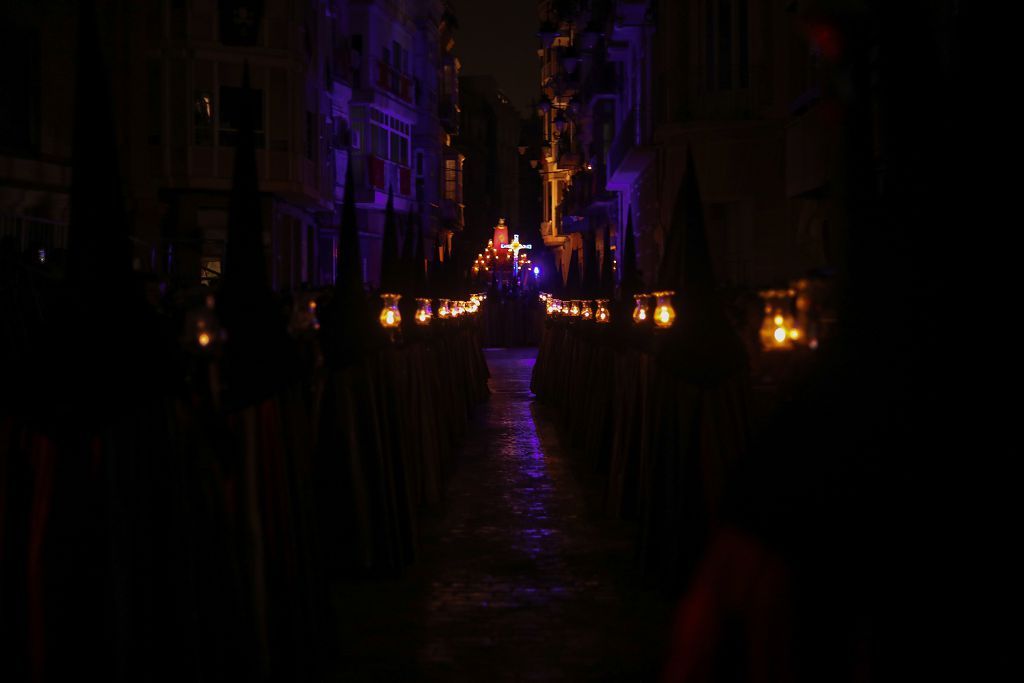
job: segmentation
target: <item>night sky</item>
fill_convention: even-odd
[[[539,46],[536,34],[539,23],[536,0],[504,0],[497,2],[483,0],[456,0],[454,4],[459,26],[456,36],[456,52],[462,62],[462,75],[493,74],[501,88],[523,116],[529,112],[528,102],[539,92],[538,76],[539,69],[536,51]]]

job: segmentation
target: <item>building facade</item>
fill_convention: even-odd
[[[623,232],[632,212],[639,266],[644,282],[654,283],[689,150],[694,156],[704,207],[705,222],[719,282],[728,287],[755,289],[775,286],[833,264],[837,210],[828,193],[838,135],[821,90],[829,37],[813,29],[814,3],[736,0],[539,0],[541,96],[538,107],[546,141],[536,156],[544,189],[542,231],[545,243],[556,251],[563,269],[588,232],[595,232],[598,260],[623,246]],[[611,244],[602,244],[603,227],[610,227]]]
[[[279,290],[333,284],[339,212],[347,164],[352,164],[361,236],[364,283],[378,284],[383,217],[389,191],[399,214],[420,213],[425,240],[436,240],[461,230],[461,160],[450,144],[458,123],[458,62],[454,55],[454,14],[445,0],[155,0],[141,4],[98,0],[98,20],[113,92],[110,108],[117,129],[120,162],[136,248],[136,268],[158,272],[186,285],[210,280],[221,273],[238,116],[243,103],[242,72],[248,67],[255,118],[264,236],[273,285]],[[4,28],[23,37],[5,43],[4,80],[28,106],[0,108],[5,131],[0,142],[0,229],[24,243],[46,242],[60,246],[66,235],[73,99],[75,14],[54,0],[21,10]],[[30,55],[30,72],[19,72],[13,52]],[[455,173],[448,174],[449,160],[456,160]]]
[[[517,151],[521,125],[519,113],[500,89],[494,78],[489,76],[469,76],[460,79],[461,126],[457,144],[467,159],[464,177],[464,188],[467,195],[473,197],[473,202],[466,207],[466,232],[476,250],[485,246],[495,225],[502,219],[516,232],[523,232],[520,219],[519,162]]]

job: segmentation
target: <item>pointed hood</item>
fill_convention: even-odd
[[[225,248],[224,289],[225,295],[241,299],[266,295],[270,290],[263,244],[263,225],[255,147],[254,122],[255,116],[254,109],[257,105],[255,93],[251,90],[249,66],[246,61],[243,72],[242,91],[242,105],[239,112],[239,127],[236,144],[232,187],[230,192],[227,240]]]
[[[416,252],[416,245],[418,230],[416,222],[417,212],[410,209],[407,219],[401,258],[402,280],[403,291],[412,295],[415,286],[416,276],[415,270]]]
[[[227,239],[223,282],[217,308],[228,335],[223,362],[227,402],[232,409],[239,409],[263,400],[281,389],[286,380],[291,350],[284,319],[270,288],[263,245],[262,201],[258,186],[254,131],[255,109],[259,104],[250,86],[249,68],[246,62],[243,73],[242,94],[232,187],[230,193]]]
[[[579,296],[581,285],[581,272],[579,260],[579,250],[573,249],[567,274],[566,293],[570,298]]]
[[[597,295],[599,284],[599,273],[597,260],[596,239],[596,233],[592,230],[584,234],[583,243],[583,276],[582,295],[591,298]]]
[[[74,112],[68,255],[70,281],[97,296],[122,298],[129,293],[132,280],[132,253],[126,209],[118,165],[118,146],[115,133],[110,84],[99,41],[95,2],[88,0],[80,4]]]
[[[636,248],[633,227],[632,211],[630,207],[627,211],[628,216],[624,239],[623,254],[620,264],[622,271],[622,290],[624,294],[630,297],[642,288],[642,282],[637,265]]]
[[[713,383],[733,374],[746,372],[747,362],[746,349],[729,320],[715,287],[711,258],[704,228],[700,197],[692,155],[688,153],[686,174],[674,207],[671,230],[676,241],[672,246],[675,261],[665,261],[658,283],[676,292],[677,323],[668,334],[673,353],[669,354],[671,361],[688,380],[698,383]]]
[[[443,279],[443,290],[447,296],[454,296],[455,278],[455,270],[453,258],[454,239],[446,239],[444,244]]]
[[[345,181],[339,228],[339,246],[337,256],[336,285],[339,291],[362,294],[363,290],[362,269],[359,234],[354,194],[353,155],[350,148],[346,165]]]
[[[414,231],[414,249],[412,261],[412,266],[413,270],[412,275],[413,291],[417,296],[421,296],[425,294],[427,290],[427,264],[424,252],[424,243],[422,215],[417,212],[415,222],[411,227]]]
[[[91,430],[100,421],[120,412],[126,402],[135,403],[148,393],[162,390],[169,379],[169,363],[159,350],[159,324],[144,301],[132,270],[132,250],[118,161],[115,114],[112,110],[108,74],[99,39],[95,2],[88,0],[80,2],[72,147],[68,260],[65,284],[55,292],[31,349],[32,375],[19,399],[39,409],[40,421],[63,423],[79,420]],[[5,379],[18,386],[18,376]]]
[[[716,286],[710,250],[706,234],[701,200],[692,152],[688,147],[686,161],[686,172],[675,203],[672,219],[666,239],[666,246],[658,280],[659,288],[678,290],[709,292],[714,291]]]
[[[401,269],[399,251],[399,242],[397,222],[394,210],[393,188],[389,187],[388,198],[385,211],[384,228],[382,246],[380,287],[383,292],[397,292],[401,287]]]
[[[603,236],[604,252],[601,267],[600,289],[602,298],[610,298],[614,293],[614,276],[613,263],[614,253],[611,249],[611,234],[610,227],[606,222],[603,232]]]

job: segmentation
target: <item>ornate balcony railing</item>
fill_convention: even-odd
[[[412,102],[412,82],[410,78],[402,74],[389,65],[379,59],[377,62],[377,76],[376,85],[380,88],[389,92],[407,102]]]

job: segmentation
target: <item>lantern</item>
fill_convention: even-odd
[[[439,305],[438,316],[443,319],[447,319],[451,316],[450,303],[449,299],[439,299]]]
[[[580,316],[580,302],[577,300],[572,300],[570,304],[569,311],[569,315],[575,317]]]
[[[416,298],[418,305],[415,315],[415,320],[417,325],[425,326],[430,324],[432,317],[431,299],[427,298]]]
[[[185,343],[192,348],[202,352],[211,351],[227,337],[220,325],[215,310],[215,297],[211,294],[205,297],[204,305],[195,310],[188,313],[186,321],[186,330]]]
[[[607,307],[608,300],[604,299],[599,299],[597,302],[597,308],[595,314],[595,319],[597,323],[606,324],[610,322],[610,313]]]
[[[641,324],[647,321],[648,317],[647,299],[647,295],[636,295],[635,298],[636,306],[633,313],[633,319],[636,324]]]
[[[380,296],[383,302],[383,306],[379,318],[381,325],[386,329],[396,329],[401,323],[401,315],[397,304],[402,296],[398,294],[382,293]]]
[[[581,302],[581,306],[580,315],[582,319],[588,321],[593,319],[593,312],[590,300],[585,300]]]
[[[805,344],[802,326],[795,321],[793,313],[795,290],[771,290],[760,293],[765,301],[763,319],[760,331],[760,335],[763,349],[770,350],[792,349],[795,344]],[[810,305],[806,302],[799,302],[795,304],[799,312],[801,306],[805,309]]]
[[[654,312],[654,322],[657,327],[663,329],[670,328],[673,324],[676,317],[676,313],[672,305],[671,298],[675,293],[673,291],[655,292],[656,302]]]
[[[553,125],[557,135],[562,135],[567,127],[568,122],[561,109],[559,110],[553,120]]]

